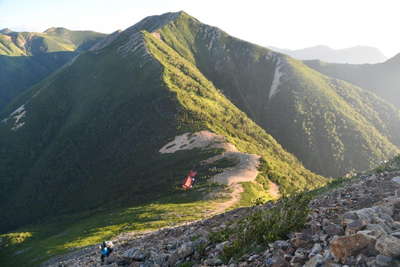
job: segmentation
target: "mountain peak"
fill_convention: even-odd
[[[184,16],[190,16],[182,10],[177,12],[170,12],[159,15],[154,15],[146,17],[137,23],[121,32],[117,31],[110,35],[104,40],[96,45],[90,49],[93,51],[102,49],[113,43],[113,41],[121,36],[128,36],[127,42],[131,44],[138,42],[138,34],[142,31],[146,31],[151,33],[178,19],[179,17]]]
[[[177,12],[170,12],[159,15],[154,15],[146,17],[137,23],[130,27],[125,30],[125,32],[131,33],[132,32],[136,32],[141,30],[145,30],[149,32],[152,32],[175,20],[181,16],[187,16],[192,17],[184,11],[179,11]]]
[[[62,33],[70,31],[69,30],[63,27],[51,27],[44,31],[44,33],[51,34],[57,34]]]
[[[7,34],[14,32],[12,30],[8,28],[3,28],[5,29],[1,29],[0,32],[0,33]]]

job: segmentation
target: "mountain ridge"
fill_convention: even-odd
[[[341,49],[334,49],[328,46],[324,45],[318,45],[316,46],[308,47],[306,48],[293,50],[287,49],[283,49],[275,47],[269,47],[273,50],[282,53],[286,54],[300,60],[319,60],[334,63],[364,64],[369,63],[369,64],[380,63],[386,61],[387,59],[380,50],[374,47],[360,45]]]
[[[161,195],[176,193],[176,188],[185,172],[192,167],[190,161],[197,162],[207,154],[219,151],[183,151],[175,155],[162,155],[157,152],[167,141],[182,133],[209,130],[224,137],[241,151],[261,155],[264,159],[264,168],[258,179],[260,185],[254,185],[260,192],[265,190],[261,184],[268,184],[270,180],[278,184],[283,193],[325,184],[325,178],[306,170],[296,158],[284,150],[276,141],[235,106],[216,88],[202,74],[193,63],[185,59],[158,38],[157,34],[146,32],[175,15],[168,15],[146,19],[118,34],[117,38],[101,49],[82,53],[71,63],[34,87],[3,112],[3,119],[11,118],[0,124],[2,169],[3,204],[15,208],[2,216],[2,228],[13,227],[41,217],[94,208],[106,201],[102,196],[115,197],[115,202],[137,203],[155,196],[155,192]],[[14,161],[20,158],[19,169],[15,170],[9,163]],[[13,113],[21,106],[25,107],[21,113]],[[15,129],[15,123],[24,125]],[[45,211],[41,205],[49,205]],[[30,214],[22,213],[29,208]],[[68,180],[68,188],[63,187]],[[24,154],[29,149],[29,155]]]
[[[399,108],[400,106],[400,96],[398,93],[400,89],[398,85],[400,81],[399,77],[400,73],[400,56],[399,54],[382,63],[372,64],[336,64],[317,61],[305,61],[304,63],[310,67],[326,75],[347,81],[372,92]]]
[[[184,12],[175,12],[146,18],[123,31],[115,32],[76,56],[46,78],[27,90],[0,112],[0,208],[0,231],[16,230],[2,236],[6,241],[15,242],[15,248],[34,247],[15,255],[14,247],[4,250],[9,262],[26,260],[36,265],[51,256],[75,248],[94,244],[120,233],[142,229],[146,225],[168,225],[169,221],[163,219],[166,209],[175,223],[200,217],[189,212],[212,214],[223,202],[215,196],[233,191],[233,203],[240,197],[237,207],[258,204],[272,199],[271,195],[292,195],[296,192],[318,188],[331,181],[334,186],[338,180],[331,180],[318,174],[324,172],[324,176],[340,176],[350,172],[376,167],[379,162],[399,153],[400,111],[373,94],[349,83],[323,74],[290,57],[233,37],[215,27],[204,24]],[[231,187],[225,188],[213,183],[220,178],[230,184],[229,177],[220,177],[241,164],[240,159],[226,159],[229,152],[220,149],[224,143],[236,147],[240,154],[259,161],[256,171],[253,165],[251,179],[242,183],[242,193]],[[198,170],[195,187],[188,191],[181,191],[182,178],[192,169]],[[222,140],[197,148],[197,136],[206,131]],[[36,257],[38,244],[43,245],[41,257]],[[301,213],[302,209],[293,208],[287,215]],[[287,224],[277,222],[278,228]],[[352,202],[340,201],[344,206]],[[210,164],[210,159],[221,159]],[[35,222],[39,224],[20,227]]]
[[[75,57],[79,52],[87,50],[97,42],[106,36],[99,33],[88,31],[71,31],[64,28],[55,28],[47,33],[39,33],[4,31],[0,33],[0,82],[2,85],[0,89],[0,110],[10,103],[20,94],[50,74]]]
[[[203,24],[186,13],[182,13],[177,18],[157,31],[161,39],[200,69],[208,79],[253,120],[274,136],[287,150],[293,153],[310,169],[324,175],[331,176],[340,176],[355,169],[359,170],[371,168],[380,162],[395,155],[398,149],[387,136],[396,136],[397,128],[392,126],[394,122],[388,122],[391,132],[381,132],[375,129],[376,124],[371,125],[368,118],[377,116],[372,114],[359,115],[363,108],[375,113],[375,108],[365,107],[354,110],[344,97],[340,96],[335,82],[310,68],[298,61],[270,50],[233,37],[215,27]],[[354,128],[357,134],[353,133],[342,137],[343,132],[328,132],[323,134],[320,129],[332,129],[332,120],[317,114],[319,110],[325,110],[327,106],[334,111],[333,119],[340,121],[346,121],[340,130],[346,132]],[[340,147],[360,142],[369,148],[364,151],[342,151]],[[355,92],[352,85],[340,83],[341,89],[353,95],[363,96]],[[399,121],[398,111],[394,108],[387,110],[395,120]],[[310,103],[301,102],[317,101],[317,105],[310,111]],[[384,109],[385,104],[376,98],[375,100]],[[299,102],[308,112],[299,110]],[[332,143],[339,145],[321,149]],[[298,117],[297,123],[293,121],[294,114]],[[337,158],[327,158],[329,155],[337,155]],[[370,145],[377,140],[380,145]],[[366,124],[371,130],[364,130]],[[292,114],[288,118],[288,108]],[[381,118],[388,115],[380,114]],[[291,129],[289,135],[286,129]],[[336,104],[340,102],[341,108]],[[286,119],[275,120],[282,117]],[[344,159],[347,155],[351,158]]]

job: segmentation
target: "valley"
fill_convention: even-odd
[[[305,54],[265,47],[233,36],[217,27],[206,24],[183,11],[148,16],[123,30],[115,30],[111,34],[55,27],[39,32],[0,30],[0,266],[100,266],[98,246],[103,240],[113,240],[116,248],[105,264],[111,266],[324,266],[396,266],[400,251],[388,249],[390,241],[400,248],[398,208],[398,185],[400,145],[400,109],[397,78],[400,67],[398,56],[385,60],[380,52],[368,47],[358,47],[344,51],[315,47],[300,52]],[[193,184],[183,189],[184,177],[194,172]],[[368,64],[331,63],[350,59],[355,63],[367,59]],[[346,253],[340,240],[352,240]],[[366,245],[360,248],[353,239],[361,238]],[[320,51],[330,62],[309,59],[322,58]]]

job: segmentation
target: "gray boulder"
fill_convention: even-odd
[[[375,247],[382,255],[393,257],[400,257],[400,239],[393,236],[385,235],[387,236],[381,236],[377,241]]]
[[[145,258],[145,254],[143,250],[136,248],[132,248],[130,249],[129,249],[122,254],[122,256],[125,260],[132,261],[143,261]]]

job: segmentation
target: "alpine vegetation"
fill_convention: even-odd
[[[400,152],[400,114],[394,93],[396,84],[367,87],[364,79],[344,75],[354,71],[368,76],[372,69],[382,71],[385,82],[394,82],[397,61],[393,59],[377,65],[341,65],[302,61],[232,36],[220,29],[203,23],[184,11],[147,17],[127,29],[106,35],[89,31],[71,31],[64,28],[51,28],[42,33],[0,31],[0,210],[0,266],[99,266],[213,266],[227,264],[231,266],[310,266],[346,264],[350,266],[390,266],[400,256],[397,219],[398,156]],[[375,221],[365,209],[371,209],[378,215]]]

